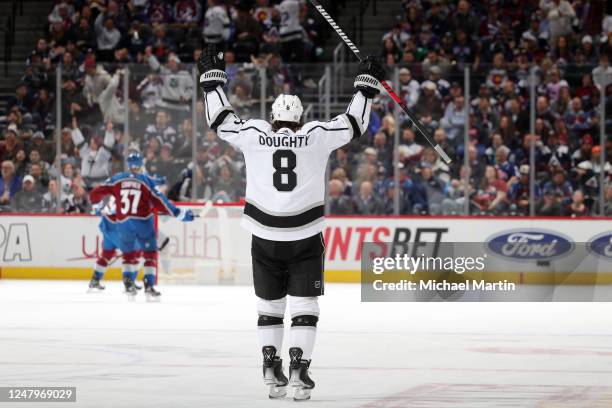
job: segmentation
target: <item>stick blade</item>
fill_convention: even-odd
[[[439,144],[436,144],[434,147],[435,150],[442,159],[443,159],[446,164],[450,164],[452,160],[450,158]]]

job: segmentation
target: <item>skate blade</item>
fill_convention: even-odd
[[[105,290],[104,289],[94,288],[88,288],[87,292],[86,293],[90,294],[101,293]]]
[[[293,396],[294,401],[305,401],[310,399],[311,397],[311,389],[304,389],[300,387],[296,387],[294,393],[294,398]]]
[[[270,385],[269,390],[269,398],[272,399],[277,399],[286,397],[287,393],[286,388],[286,386],[278,387],[275,385]]]

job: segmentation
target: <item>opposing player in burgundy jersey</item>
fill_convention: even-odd
[[[321,232],[324,219],[325,174],[327,162],[331,152],[363,134],[368,126],[372,101],[381,89],[380,80],[384,78],[384,70],[375,57],[369,57],[361,63],[359,75],[355,78],[355,92],[346,112],[327,122],[314,121],[304,124],[302,120],[303,109],[300,99],[293,95],[279,95],[272,107],[272,123],[262,120],[243,120],[236,116],[222,87],[227,80],[223,55],[209,44],[198,64],[208,123],[220,138],[239,148],[244,154],[247,173],[246,201],[242,225],[252,233],[252,255],[255,292],[258,298],[258,330],[262,347],[264,380],[271,398],[285,397],[287,382],[295,388],[294,399],[299,400],[309,399],[314,383],[308,373],[315,339],[319,310],[317,297],[323,294],[323,281],[324,245]],[[280,355],[283,336],[283,320],[287,303],[289,303],[292,319],[289,350],[290,364],[290,377],[289,382],[283,373]]]
[[[191,210],[180,209],[175,206],[161,193],[157,190],[154,180],[142,172],[143,166],[143,159],[138,153],[131,153],[127,159],[129,171],[117,174],[103,184],[95,188],[90,194],[92,205],[97,203],[108,196],[112,196],[116,204],[114,219],[118,244],[122,253],[124,263],[131,265],[135,269],[138,263],[140,250],[144,259],[144,275],[145,293],[152,297],[157,297],[161,294],[154,287],[158,251],[157,246],[157,239],[154,222],[154,215],[155,209],[163,214],[168,214],[176,217],[182,221],[193,221],[193,215]],[[124,273],[123,280],[127,294],[136,294],[133,275]]]

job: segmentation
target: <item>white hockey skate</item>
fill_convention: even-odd
[[[301,348],[293,347],[289,349],[290,363],[290,376],[289,385],[294,388],[294,401],[300,401],[309,400],[311,397],[311,392],[315,385],[314,381],[309,376],[309,372],[310,360],[306,360],[302,359],[303,352]]]
[[[265,346],[262,348],[263,360],[263,370],[264,384],[269,386],[269,398],[272,399],[284,398],[287,393],[286,389],[288,381],[283,372],[282,361],[276,354],[276,348],[272,346]]]

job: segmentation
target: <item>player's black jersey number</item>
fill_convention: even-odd
[[[293,190],[297,184],[297,175],[294,171],[297,165],[296,156],[294,152],[290,150],[277,150],[273,155],[273,167],[276,170],[273,175],[273,186],[279,191],[287,192]]]

